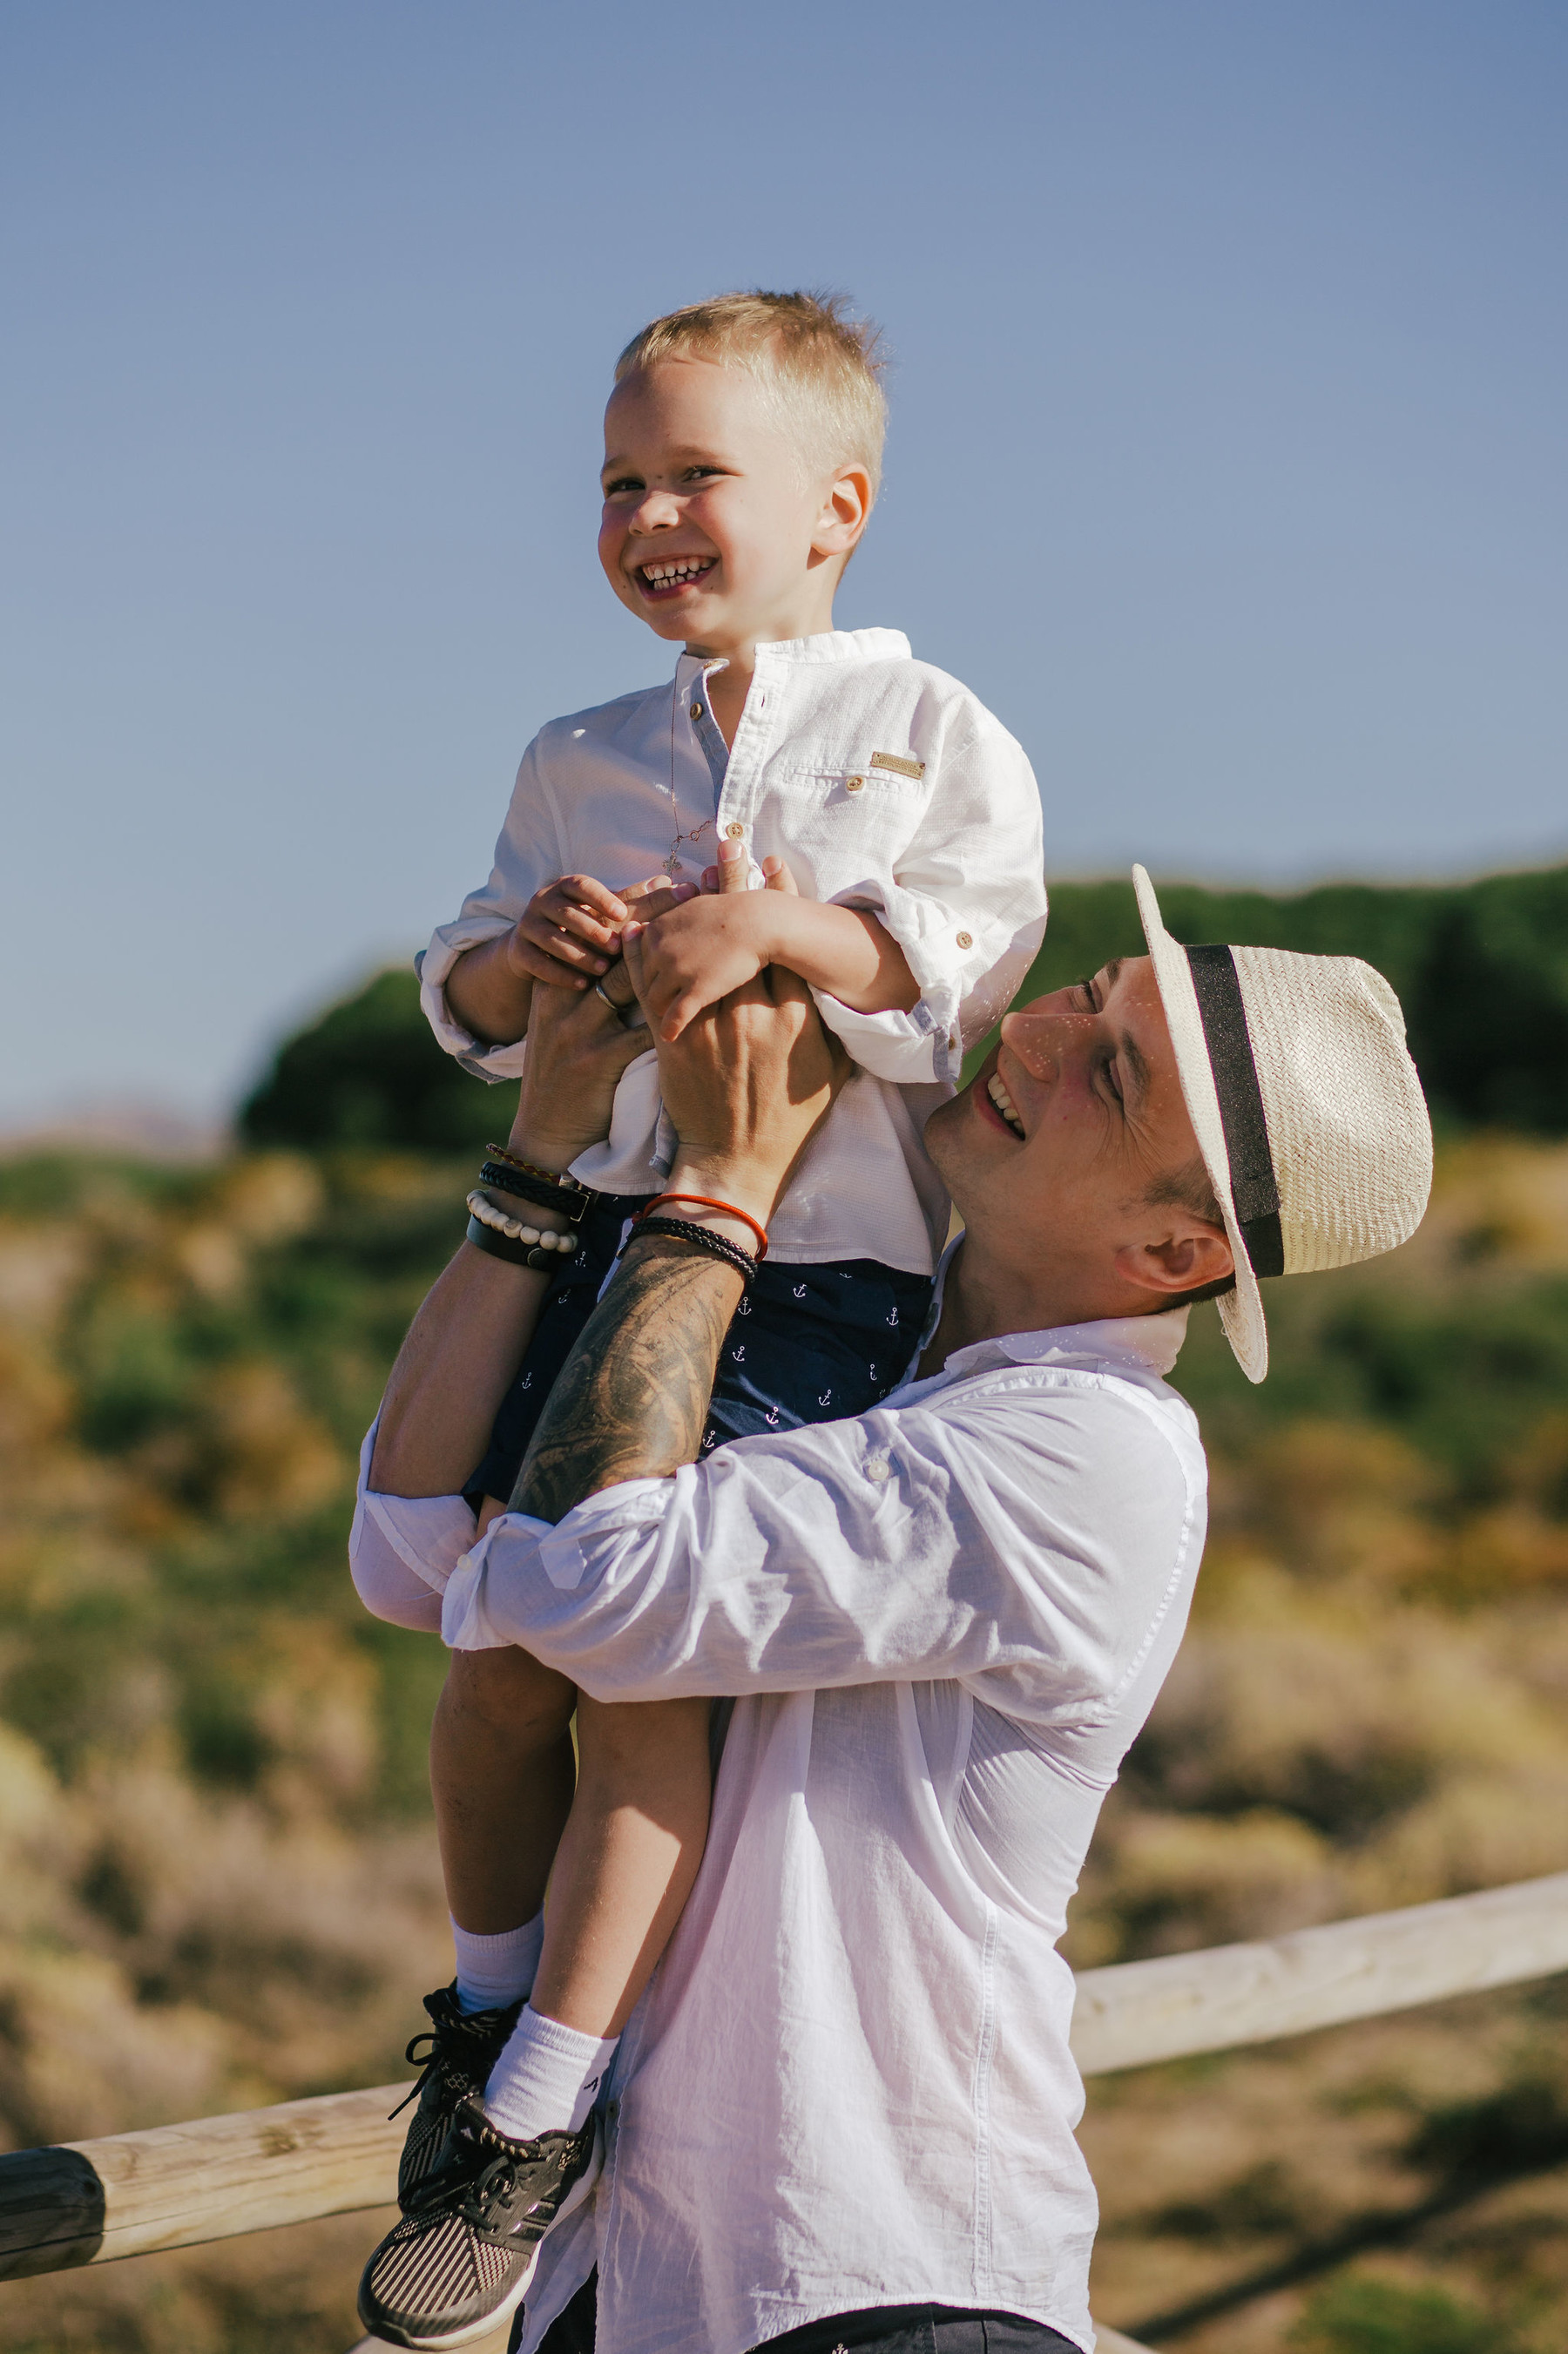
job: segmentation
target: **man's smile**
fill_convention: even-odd
[[[1015,1134],[1022,1139],[1026,1135],[1022,1120],[998,1071],[993,1072],[987,1083],[987,1091],[991,1100]]]
[[[971,1092],[977,1114],[988,1124],[1007,1134],[1015,1140],[1026,1140],[1026,1134],[1020,1114],[999,1074],[993,1070],[982,1083],[977,1082]]]
[[[714,557],[694,556],[647,561],[630,568],[643,596],[648,601],[663,603],[674,599],[706,576],[715,566],[717,559]]]

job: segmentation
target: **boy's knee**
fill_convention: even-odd
[[[579,1695],[577,1713],[581,1768],[585,1776],[615,1776],[623,1768],[662,1770],[697,1759],[705,1773],[711,1702],[705,1699],[629,1703],[602,1703]]]
[[[576,1689],[567,1679],[546,1668],[520,1649],[505,1648],[452,1654],[440,1707],[445,1715],[480,1723],[487,1734],[507,1740],[535,1742],[565,1736],[577,1702]]]

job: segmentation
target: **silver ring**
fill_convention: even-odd
[[[614,1014],[622,1028],[629,1031],[646,1026],[646,1018],[635,996],[623,1006],[613,999],[605,989],[600,979],[596,978],[592,984],[593,991]]]

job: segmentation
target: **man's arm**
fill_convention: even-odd
[[[503,1261],[464,1242],[423,1303],[400,1351],[384,1395],[368,1485],[375,1491],[411,1498],[450,1495],[458,1492],[482,1456],[494,1414],[529,1341],[549,1286],[550,1273]],[[511,1140],[512,1148],[542,1170],[562,1172],[585,1148],[608,1131],[615,1086],[645,1042],[626,1031],[597,996],[546,987],[539,991],[535,1025]],[[572,1225],[564,1213],[519,1197],[501,1199],[525,1224],[569,1235]]]
[[[601,1702],[788,1692],[980,1675],[1008,1712],[1091,1724],[1186,1610],[1204,1528],[1202,1464],[1195,1436],[1138,1392],[1048,1369],[1006,1366],[992,1382],[832,1423],[756,1437],[661,1479],[646,1478],[589,1496],[557,1527],[513,1517],[494,1522],[448,1585],[442,1635],[455,1649],[518,1645]]]
[[[608,1295],[595,1311],[550,1394],[514,1487],[510,1510],[555,1522],[588,1496],[630,1479],[666,1476],[697,1458],[723,1337],[742,1295],[741,1278],[726,1264],[672,1237],[649,1237],[631,1247]]]

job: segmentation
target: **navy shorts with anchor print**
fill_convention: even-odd
[[[764,1260],[724,1340],[702,1447],[705,1454],[726,1440],[853,1416],[876,1404],[904,1379],[932,1298],[932,1280],[862,1258],[798,1267]],[[577,1250],[554,1282],[515,1380],[496,1416],[488,1450],[464,1490],[471,1503],[486,1494],[506,1502],[546,1399],[598,1301],[631,1217],[650,1197],[599,1196],[582,1220]]]

